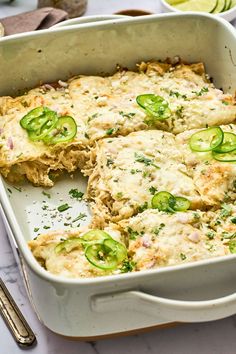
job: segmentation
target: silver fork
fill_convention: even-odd
[[[18,344],[23,347],[28,347],[36,343],[36,338],[32,330],[9,292],[2,279],[0,277],[0,312],[8,327],[11,333]]]

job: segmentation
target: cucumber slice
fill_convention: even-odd
[[[205,12],[209,13],[213,12],[217,5],[217,0],[190,0],[188,1],[175,6],[178,9],[182,11],[192,11]]]
[[[217,14],[217,13],[221,13],[224,9],[225,8],[226,0],[218,0],[218,3],[216,7],[212,13]]]

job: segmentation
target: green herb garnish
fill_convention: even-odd
[[[48,193],[44,191],[42,191],[42,193],[43,195],[48,197],[50,200],[51,196],[49,193]]]
[[[44,229],[50,229],[50,226],[44,225],[46,226],[43,226]]]
[[[134,270],[136,263],[132,261],[127,260],[126,259],[123,263],[121,270],[122,273],[132,272]]]
[[[83,219],[87,217],[88,216],[84,213],[81,213],[77,216],[79,217],[77,217],[73,220],[72,221],[73,223]]]
[[[229,243],[229,249],[232,254],[235,254],[236,252],[236,241],[235,240],[231,240]]]
[[[156,169],[160,169],[160,167],[154,164],[152,159],[150,159],[146,157],[143,155],[141,155],[135,152],[135,161],[142,163],[143,163],[147,166],[151,166],[150,165],[155,167]]]
[[[60,212],[63,212],[69,209],[70,208],[72,207],[67,204],[69,203],[66,203],[61,205],[56,209]]]
[[[127,230],[129,234],[129,239],[132,240],[136,240],[137,236],[138,238],[139,233],[138,232],[133,230],[132,228],[128,227],[128,230]]]
[[[156,188],[153,186],[152,185],[149,189],[149,192],[153,195],[157,192],[157,188]]]
[[[110,128],[106,131],[106,135],[112,135],[114,131],[114,128]]]
[[[180,252],[180,256],[181,260],[186,260],[186,258],[187,258],[185,254],[181,253]]]
[[[210,91],[209,90],[207,87],[203,87],[200,91],[196,92],[197,91],[192,91],[193,94],[194,92],[197,96],[201,96],[206,93]]]
[[[130,119],[135,116],[136,113],[131,113],[133,112],[129,113],[125,113],[122,111],[121,111],[118,113],[124,117],[128,117],[126,118]]]
[[[79,191],[77,190],[79,189],[72,189],[69,191],[69,195],[73,198],[79,200],[81,200],[83,198],[84,194],[83,192]]]

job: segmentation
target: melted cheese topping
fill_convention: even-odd
[[[60,252],[55,252],[55,247],[61,242],[70,238],[81,237],[90,230],[85,228],[83,229],[77,229],[66,231],[64,230],[51,232],[40,236],[36,239],[29,242],[29,246],[34,256],[41,265],[47,270],[53,274],[59,276],[63,276],[69,278],[74,278],[78,277],[82,278],[89,277],[94,277],[112,274],[116,274],[120,273],[120,270],[106,271],[93,266],[85,257],[85,250],[81,244],[69,252],[64,251]],[[106,231],[115,239],[122,242],[120,233],[114,228],[106,228]]]
[[[41,88],[32,90],[26,95],[14,99],[9,97],[2,99],[1,111],[3,115],[0,121],[0,165],[1,173],[12,182],[20,181],[25,175],[32,182],[37,185],[53,186],[53,182],[49,177],[50,171],[56,171],[65,169],[70,172],[75,170],[78,166],[82,167],[81,162],[83,162],[86,151],[82,152],[82,147],[85,145],[87,140],[84,136],[84,123],[77,117],[76,121],[78,128],[77,136],[72,142],[51,146],[47,145],[42,142],[34,142],[29,139],[26,131],[20,125],[21,118],[33,109],[39,106],[45,106],[55,111],[60,115],[69,115],[75,117],[75,113],[71,106],[71,101],[67,90],[63,88],[56,90],[52,87],[45,86]]]
[[[182,151],[183,152],[184,160],[188,173],[192,177],[195,186],[203,201],[205,203],[209,206],[219,207],[222,202],[226,202],[235,201],[236,197],[236,164],[234,163],[219,162],[213,158],[211,152],[193,152],[189,146],[189,140],[191,137],[197,130],[190,131],[187,131],[177,136],[176,140]],[[236,134],[236,125],[227,125],[221,127],[224,132],[231,132]]]
[[[97,164],[88,182],[88,196],[95,201],[94,214],[94,223],[96,223],[96,214],[99,222],[108,220],[117,221],[131,216],[144,208],[151,207],[151,200],[154,194],[158,191],[167,191],[175,195],[188,198],[191,202],[191,207],[195,209],[202,207],[202,202],[200,197],[195,188],[193,181],[188,175],[181,151],[176,144],[174,135],[166,132],[152,130],[133,133],[125,137],[105,139],[100,142],[95,153],[97,157]]]
[[[219,256],[223,256],[230,253],[228,245],[229,239],[222,239],[223,230],[227,229],[227,225],[221,226],[215,225],[216,216],[212,220],[212,213],[204,212],[193,212],[189,211],[184,213],[178,212],[174,214],[163,213],[156,210],[148,210],[128,220],[120,222],[121,227],[129,235],[129,246],[128,248],[130,256],[135,264],[135,270],[141,270],[174,265]],[[231,225],[231,229],[229,235],[236,231],[236,225]]]
[[[175,133],[179,133],[188,129],[204,127],[206,124],[211,125],[227,124],[235,120],[236,114],[236,108],[233,97],[217,89],[207,80],[202,64],[172,66],[168,64],[155,62],[139,64],[139,72],[122,70],[111,76],[106,77],[92,76],[85,76],[72,79],[67,83],[59,81],[60,85],[53,87],[48,85],[32,90],[27,94],[18,98],[4,97],[0,98],[0,172],[11,181],[17,181],[25,176],[36,185],[52,186],[54,182],[48,177],[51,171],[58,172],[62,170],[72,171],[79,167],[83,168],[87,160],[90,147],[99,139],[109,136],[126,135],[132,132],[149,129],[159,129]],[[77,136],[70,142],[49,146],[41,142],[34,142],[30,141],[25,130],[21,128],[19,123],[22,117],[34,108],[39,106],[45,106],[55,111],[60,115],[70,115],[75,119],[78,129]],[[161,122],[157,120],[150,121],[144,110],[137,104],[136,99],[137,95],[150,93],[162,96],[168,102],[171,112],[171,118]],[[226,100],[228,105],[223,104]]]
[[[129,256],[127,269],[135,271],[171,265],[230,254],[230,242],[236,238],[236,207],[221,202],[234,202],[236,197],[235,177],[236,173],[236,164],[222,163],[213,160],[210,153],[193,153],[188,146],[189,139],[196,129],[224,124],[223,130],[236,132],[235,126],[225,125],[234,122],[236,117],[236,107],[234,97],[217,89],[208,79],[201,63],[190,65],[181,64],[174,66],[167,63],[152,62],[139,64],[137,72],[121,70],[109,77],[91,76],[80,76],[53,86],[45,85],[17,98],[0,97],[0,171],[10,181],[15,182],[25,177],[36,185],[53,186],[53,181],[48,177],[52,173],[58,174],[62,169],[71,172],[79,167],[89,178],[87,195],[90,199],[93,213],[93,223],[90,227],[103,227],[112,237],[121,242],[126,241]],[[119,273],[124,270],[105,271],[93,266],[86,258],[84,249],[80,244],[70,252],[55,252],[55,246],[65,239],[82,236],[89,228],[72,230],[49,232],[28,243],[34,256],[43,267],[55,275],[69,277],[92,277]],[[71,141],[52,146],[30,141],[26,131],[19,126],[21,118],[33,109],[40,106],[47,107],[57,112],[58,116],[71,115],[77,123],[77,136]],[[176,196],[185,197],[191,201],[191,207],[194,211],[170,214],[150,209],[153,195],[159,191],[167,191]],[[168,104],[171,112],[171,117],[163,121],[151,119],[137,103],[136,97],[143,94],[154,94],[163,97]],[[211,211],[198,211],[210,208],[213,207]],[[118,224],[108,224],[112,221]]]
[[[104,229],[108,233],[116,240],[127,244],[129,262],[132,266],[132,271],[137,271],[157,268],[189,262],[193,262],[208,258],[223,256],[230,254],[230,243],[236,239],[236,224],[231,221],[236,219],[236,205],[223,205],[223,208],[215,212],[190,211],[171,214],[161,212],[149,209],[129,219],[120,221],[118,224],[111,224]],[[63,251],[59,252],[55,252],[55,248],[62,240],[66,240],[70,238],[80,237],[90,229],[86,228],[81,228],[68,231],[55,231],[40,236],[36,239],[29,242],[29,246],[34,256],[45,269],[58,276],[62,276],[70,278],[82,277],[94,277],[121,273],[123,271],[121,267],[111,271],[102,270],[89,263],[85,256],[85,252],[81,244],[69,252]]]

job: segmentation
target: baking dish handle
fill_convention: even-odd
[[[130,311],[141,312],[151,316],[162,318],[169,321],[188,322],[201,322],[215,320],[230,316],[236,313],[236,293],[215,299],[203,301],[186,301],[164,298],[148,294],[141,291],[126,291],[128,292],[123,292],[106,295],[97,295],[93,297],[91,302],[92,308],[95,312],[114,311]]]

